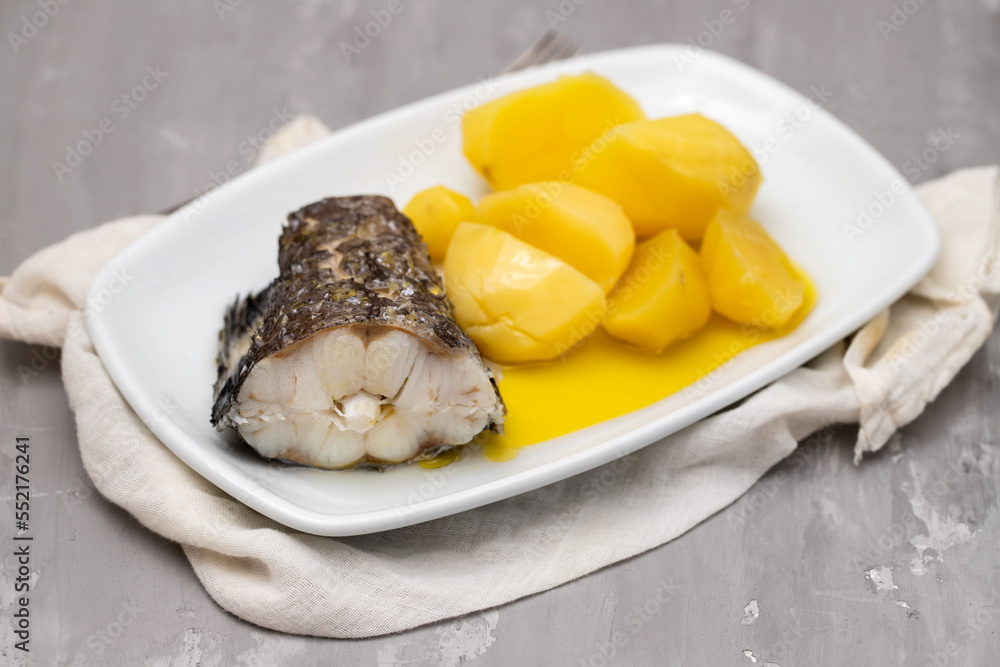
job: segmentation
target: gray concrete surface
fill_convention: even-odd
[[[14,561],[9,548],[14,436],[28,433],[33,443],[32,664],[178,665],[365,664],[588,665],[993,665],[1000,655],[1000,518],[997,514],[1000,339],[995,335],[943,395],[883,453],[854,468],[849,461],[855,430],[847,427],[821,448],[801,450],[779,478],[773,470],[744,499],[668,545],[548,592],[493,610],[380,639],[336,641],[280,635],[242,622],[217,607],[197,582],[179,547],[151,534],[91,490],[76,448],[73,420],[60,384],[58,359],[46,360],[38,348],[0,341],[0,496],[3,500],[0,623],[11,623]],[[693,39],[726,8],[737,18],[709,43],[802,91],[821,83],[835,92],[827,107],[900,167],[940,128],[952,127],[961,138],[919,177],[921,181],[960,167],[1000,162],[1000,4],[995,0],[843,0],[839,2],[651,2],[487,0],[474,3],[402,0],[403,11],[349,63],[338,46],[388,1],[193,2],[7,0],[0,8],[0,211],[0,273],[7,274],[29,254],[67,235],[118,216],[158,210],[189,197],[238,153],[239,143],[267,124],[275,108],[311,112],[335,128],[497,71],[550,28],[546,12],[562,12],[557,26],[590,52],[629,45]],[[141,81],[146,67],[159,65],[169,75],[136,106],[74,171],[58,182],[50,163],[65,160],[65,147],[113,112],[114,100]],[[673,585],[671,599],[635,627],[630,612],[650,600],[661,578]],[[59,8],[36,32],[24,27],[45,3]],[[601,649],[616,630],[628,641],[606,660]],[[17,370],[34,361],[45,368],[23,381]],[[17,657],[5,644],[0,664]]]

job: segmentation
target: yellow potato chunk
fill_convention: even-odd
[[[626,268],[634,250],[635,240],[632,225],[618,204],[603,196],[572,184],[551,181],[524,185],[511,190],[490,194],[482,199],[476,209],[475,221],[493,226],[563,260],[597,283],[608,294]]]
[[[468,198],[442,185],[438,185],[424,190],[415,195],[402,211],[412,222],[427,244],[432,260],[439,262],[443,260],[453,233],[460,223],[471,220],[474,214],[474,206]]]
[[[618,125],[644,118],[642,110],[634,100],[606,79],[591,72],[576,76],[562,76],[554,82],[515,92],[482,105],[466,113],[463,118],[463,151],[470,163],[496,190],[504,190],[526,183],[548,180],[567,180],[573,164],[593,141]]]
[[[616,128],[609,139],[598,139],[586,152],[586,164],[574,172],[574,181],[621,204],[640,238],[649,237],[667,228],[676,228],[687,241],[701,240],[706,226],[721,207],[748,212],[761,180],[759,168],[751,153],[723,126],[698,114],[653,120],[641,120]]]
[[[782,249],[758,223],[745,215],[723,210],[709,224],[700,252],[702,266],[707,277],[709,293],[714,310],[734,321],[766,328],[780,328],[789,322],[804,300],[806,283]]]
[[[615,337],[654,352],[659,352],[673,343],[694,334],[707,323],[711,314],[709,294],[698,256],[674,229],[669,229],[639,244],[629,267],[619,283],[608,297],[607,314],[604,324],[606,331]]]
[[[471,337],[485,356],[500,363],[517,363],[553,359],[567,351],[592,332],[603,318],[605,310],[604,292],[596,283],[562,260],[491,226],[466,222],[458,227],[449,246],[444,266],[447,293],[454,306],[456,320]]]

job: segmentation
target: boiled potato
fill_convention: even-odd
[[[574,181],[621,204],[640,238],[649,237],[667,228],[676,228],[687,241],[701,240],[706,226],[721,207],[743,212],[749,210],[761,179],[758,166],[750,152],[723,126],[698,114],[681,116],[632,122],[615,129],[609,140],[599,139],[587,150],[587,163],[574,173]]]
[[[551,181],[523,185],[512,190],[486,195],[476,208],[475,221],[493,226],[565,261],[601,286],[605,293],[610,291],[627,267],[635,246],[635,239],[631,224],[619,205],[603,196],[572,184]]]
[[[439,185],[424,190],[415,195],[402,211],[412,222],[427,244],[432,260],[439,262],[443,260],[452,236],[459,223],[473,219],[474,208],[470,200],[463,195],[443,186]]]
[[[470,163],[496,190],[504,190],[526,183],[550,180],[567,180],[572,166],[592,142],[618,125],[644,118],[641,108],[633,99],[606,79],[591,72],[576,76],[563,76],[551,83],[515,92],[482,105],[466,113],[463,118],[463,151]]]
[[[711,314],[709,294],[698,256],[674,229],[669,229],[639,244],[630,265],[619,283],[608,297],[607,316],[603,326],[614,337],[658,353],[671,344],[696,332],[706,324]]]
[[[604,292],[596,283],[562,260],[489,225],[465,222],[458,227],[449,246],[444,266],[447,293],[454,306],[456,320],[471,337],[485,356],[500,363],[517,363],[552,359],[566,352],[595,329],[603,318],[605,307]]]
[[[804,301],[806,284],[783,250],[757,222],[743,214],[722,209],[709,224],[700,252],[702,266],[707,278],[712,307],[722,315],[734,321],[764,328],[779,328],[788,323]]]

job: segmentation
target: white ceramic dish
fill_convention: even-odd
[[[658,45],[584,56],[465,87],[358,123],[306,148],[239,177],[204,201],[182,209],[116,257],[94,280],[91,296],[106,285],[115,271],[123,268],[132,281],[88,324],[95,347],[122,394],[158,437],[180,458],[213,483],[256,510],[294,529],[330,536],[361,534],[401,527],[477,507],[586,471],[658,440],[742,398],[812,358],[861,325],[908,290],[931,266],[939,251],[938,229],[908,186],[889,206],[876,206],[878,194],[906,180],[864,140],[806,98],[743,64],[706,51],[690,60],[683,45]],[[699,396],[677,394],[636,412],[523,450],[515,460],[496,464],[477,452],[439,471],[408,465],[382,474],[365,471],[328,472],[266,463],[209,424],[217,338],[224,307],[239,293],[264,287],[276,273],[276,240],[287,213],[324,196],[369,193],[389,194],[401,208],[416,191],[441,182],[478,198],[487,188],[461,156],[458,107],[586,69],[602,74],[636,97],[651,117],[698,111],[723,123],[757,153],[766,179],[752,212],[800,265],[808,268],[820,294],[815,309],[794,333],[739,354]],[[844,228],[870,207],[877,214],[863,234],[850,239]]]

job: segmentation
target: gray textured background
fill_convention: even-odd
[[[285,636],[248,625],[222,611],[203,591],[178,547],[153,535],[91,491],[75,445],[75,432],[55,361],[24,382],[16,370],[41,349],[0,341],[0,431],[3,513],[12,512],[11,461],[15,433],[32,436],[34,559],[32,662],[36,664],[391,664],[744,665],[791,665],[988,665],[1000,657],[1000,519],[997,514],[998,340],[995,335],[950,388],[884,452],[857,468],[849,463],[855,429],[847,427],[819,449],[802,449],[781,478],[769,473],[745,499],[668,545],[560,588],[498,609],[382,639],[334,641]],[[546,10],[558,11],[559,1],[491,0],[472,3],[402,0],[405,9],[349,64],[337,46],[389,1],[242,3],[221,15],[211,2],[75,1],[65,6],[15,52],[8,36],[0,46],[0,272],[7,274],[29,254],[74,232],[119,216],[154,211],[190,197],[232,158],[244,163],[237,146],[269,123],[274,108],[313,112],[333,129],[498,71],[548,29]],[[934,130],[951,127],[961,138],[921,176],[921,181],[960,167],[1000,162],[1000,1],[897,2],[899,29],[882,34],[894,11],[887,0],[824,2],[565,2],[573,11],[558,27],[590,52],[637,44],[692,39],[727,7],[738,17],[710,44],[804,92],[821,83],[835,93],[826,106],[900,167],[923,148]],[[105,116],[115,118],[115,130],[60,184],[50,165]],[[112,115],[111,104],[156,65],[170,74],[125,120]],[[18,33],[39,7],[33,0],[6,1],[0,8],[1,31]],[[662,579],[672,585],[670,600],[632,632],[629,613],[649,600]],[[12,557],[2,556],[0,636],[9,641]],[[599,648],[617,630],[629,640],[606,662]],[[744,607],[756,599],[760,618],[744,625]],[[882,573],[881,586],[865,575],[873,566]],[[10,521],[0,517],[5,546]]]

